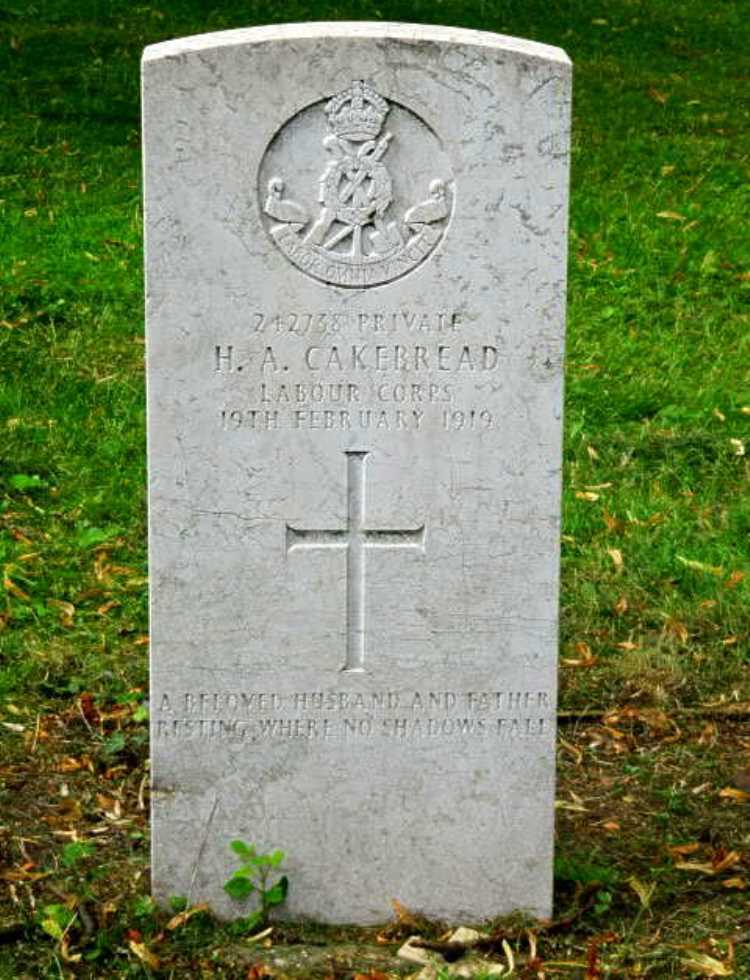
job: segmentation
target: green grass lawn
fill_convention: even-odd
[[[727,716],[725,706],[750,701],[747,681],[750,632],[750,362],[749,109],[750,17],[740,0],[657,0],[460,2],[275,3],[166,0],[155,7],[115,0],[3,0],[0,4],[0,369],[0,565],[0,977],[250,976],[241,931],[216,927],[204,913],[170,932],[148,902],[146,791],[147,596],[138,60],[143,46],[169,37],[275,21],[369,18],[453,24],[524,36],[564,47],[575,63],[563,556],[560,787],[557,905],[563,912],[592,881],[594,900],[569,927],[537,937],[547,977],[750,976],[744,883],[750,887],[748,800],[729,793],[737,769],[750,768],[750,711]],[[305,936],[367,949],[373,934],[284,927],[275,940],[282,945]],[[344,958],[337,974],[326,964],[319,976],[353,977],[358,965]],[[508,934],[522,964],[529,942],[513,929]],[[699,863],[713,873],[680,868],[679,861]],[[689,857],[666,848],[694,843]]]

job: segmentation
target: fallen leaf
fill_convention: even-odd
[[[591,491],[577,491],[575,495],[576,498],[590,502],[596,502],[599,498],[599,494]]]
[[[693,570],[698,571],[705,572],[716,576],[720,576],[724,574],[724,569],[720,566],[714,566],[706,564],[696,560],[684,558],[683,556],[677,554],[677,560],[685,566]]]
[[[618,616],[624,615],[628,610],[629,606],[627,598],[625,596],[621,596],[618,600],[613,608],[614,614]]]
[[[735,569],[729,576],[723,586],[728,589],[734,589],[745,577],[745,573]]]
[[[746,449],[744,441],[738,438],[730,438],[729,441],[734,451],[734,455],[742,457],[746,455]]]
[[[149,950],[145,943],[135,941],[134,939],[128,939],[128,945],[130,949],[145,965],[154,970],[159,969],[160,965],[160,959]]]
[[[635,876],[631,876],[628,880],[628,884],[638,897],[641,906],[645,909],[649,909],[652,897],[656,887],[655,882],[648,885]]]
[[[262,980],[262,978],[273,978],[273,971],[264,963],[258,963],[250,966],[246,974],[246,980]]]
[[[120,607],[121,603],[116,600],[111,600],[97,607],[97,614],[101,616],[106,616],[108,612],[114,608]]]
[[[750,799],[750,792],[733,787],[725,787],[718,793],[719,797],[733,800],[736,803],[747,803]]]
[[[697,852],[703,846],[698,842],[692,842],[687,844],[667,846],[667,849],[674,859],[676,857],[686,856]]]
[[[727,879],[722,882],[722,886],[726,889],[743,890],[747,889],[747,881],[739,876]]]
[[[580,640],[574,647],[576,653],[579,655],[578,659],[563,658],[562,663],[567,666],[584,667],[590,667],[596,664],[596,660],[588,643]]]
[[[672,211],[667,210],[658,212],[656,216],[663,219],[675,221],[682,221],[686,220],[685,216],[679,213]]]
[[[703,953],[695,953],[688,959],[682,960],[682,965],[692,971],[708,977],[718,977],[733,976],[733,971],[729,965],[715,958]]]
[[[48,606],[58,609],[60,613],[60,622],[64,627],[68,628],[73,626],[74,618],[76,611],[75,606],[71,603],[63,600],[51,599],[47,603]]]
[[[3,584],[7,592],[19,599],[23,601],[29,601],[31,597],[18,586],[6,575],[3,580]]]
[[[686,643],[689,637],[689,633],[687,627],[681,622],[672,618],[667,618],[665,629],[682,643]]]
[[[622,553],[619,549],[611,548],[606,550],[611,558],[617,572],[619,573],[623,570],[624,562]]]
[[[173,916],[166,925],[166,930],[173,931],[182,926],[194,916],[199,913],[208,911],[209,907],[207,903],[200,903]]]
[[[665,93],[653,87],[648,89],[648,94],[651,99],[661,105],[665,105],[670,97],[669,93]]]

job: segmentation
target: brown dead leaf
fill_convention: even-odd
[[[665,105],[669,99],[670,95],[651,86],[648,90],[648,95],[651,100],[656,102],[661,105]]]
[[[590,667],[596,664],[596,660],[588,643],[580,640],[574,647],[576,654],[578,654],[578,659],[566,658],[562,658],[562,663],[567,666],[578,667]]]
[[[97,607],[97,614],[101,616],[105,616],[114,608],[120,607],[121,603],[116,600],[111,600]]]
[[[149,950],[145,943],[135,941],[134,939],[129,939],[128,944],[129,948],[137,957],[142,962],[151,969],[159,969],[160,965],[160,961],[158,957]]]
[[[681,621],[671,618],[666,619],[665,630],[682,643],[686,643],[689,637],[689,633],[687,628]]]
[[[273,970],[264,963],[257,963],[248,967],[248,970],[246,974],[246,980],[263,980],[263,978],[273,978]]]
[[[729,878],[723,881],[722,885],[725,889],[744,890],[747,888],[747,881],[741,877],[737,876],[735,877]]]
[[[390,980],[388,975],[379,971],[375,970],[367,973],[359,973],[355,974],[353,980]]]
[[[624,615],[629,609],[629,604],[626,596],[622,595],[617,601],[613,608],[613,613],[618,616]]]
[[[719,850],[712,859],[712,864],[715,874],[719,874],[742,861],[742,855],[736,851],[725,852]]]
[[[616,645],[618,648],[628,652],[639,649],[639,645],[631,640],[618,642]]]
[[[692,842],[687,844],[667,846],[667,850],[673,858],[683,857],[695,853],[701,849],[702,845],[698,842]]]
[[[61,759],[56,768],[60,772],[68,772],[77,771],[83,769],[93,772],[94,768],[93,762],[90,756],[83,755],[78,758],[70,756],[65,756]]]
[[[718,793],[719,797],[732,800],[734,803],[743,804],[750,801],[750,792],[734,787],[725,787]]]
[[[63,627],[69,628],[73,626],[76,609],[72,603],[63,600],[51,599],[47,603],[48,606],[58,609],[59,613],[60,622]]]
[[[603,520],[609,532],[618,533],[624,530],[626,525],[623,521],[611,514],[605,509],[603,515]]]
[[[209,907],[207,903],[200,903],[173,916],[166,925],[166,930],[173,931],[182,926],[194,916],[199,913],[208,911]]]
[[[92,694],[88,692],[83,692],[79,697],[79,708],[80,712],[87,724],[92,725],[97,725],[100,720],[99,713],[94,703],[94,698]]]
[[[723,586],[728,589],[734,589],[745,577],[745,573],[735,569],[729,576]]]
[[[397,899],[393,898],[391,903],[394,913],[394,917],[397,923],[401,926],[405,926],[409,928],[420,928],[422,924],[420,918],[409,910],[406,906]]]
[[[30,601],[30,596],[12,581],[9,576],[5,575],[3,580],[3,584],[7,592],[19,599],[23,601]]]
[[[708,745],[712,745],[715,743],[718,736],[718,727],[712,722],[707,722],[704,726],[698,739],[698,744],[703,746]]]

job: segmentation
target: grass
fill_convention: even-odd
[[[0,338],[0,565],[0,879],[8,890],[0,905],[0,977],[238,976],[248,970],[249,944],[202,913],[170,932],[147,900],[145,788],[147,649],[144,427],[138,61],[143,45],[173,36],[274,21],[364,18],[450,23],[530,37],[565,47],[576,64],[566,417],[561,703],[568,722],[561,729],[557,906],[564,909],[594,880],[599,890],[566,931],[539,934],[539,956],[567,977],[718,975],[750,976],[750,960],[740,938],[749,914],[740,884],[750,882],[742,795],[720,795],[747,761],[750,733],[746,720],[717,715],[715,707],[748,700],[750,473],[750,260],[747,235],[750,110],[740,97],[747,84],[750,29],[743,4],[636,0],[528,2],[227,3],[167,2],[154,6],[87,0],[9,0],[0,5],[0,211],[2,218]],[[373,943],[372,933],[297,927],[280,930],[274,950],[293,940],[325,942],[344,977],[353,975]],[[716,869],[735,851],[739,858],[719,873],[681,869],[680,862]],[[529,955],[527,939],[509,929],[520,963]],[[3,937],[3,921],[14,923],[16,942]],[[695,844],[687,857],[666,848]]]

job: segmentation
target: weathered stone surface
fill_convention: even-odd
[[[287,851],[291,887],[285,914],[366,923],[388,917],[391,897],[428,915],[469,922],[520,908],[547,915],[551,900],[562,389],[570,65],[559,49],[489,34],[427,26],[335,23],[262,28],[171,41],[146,49],[143,68],[147,246],[153,777],[153,889],[160,900],[176,895],[209,902],[223,916],[243,911],[221,889],[234,864],[228,843],[233,838]]]

